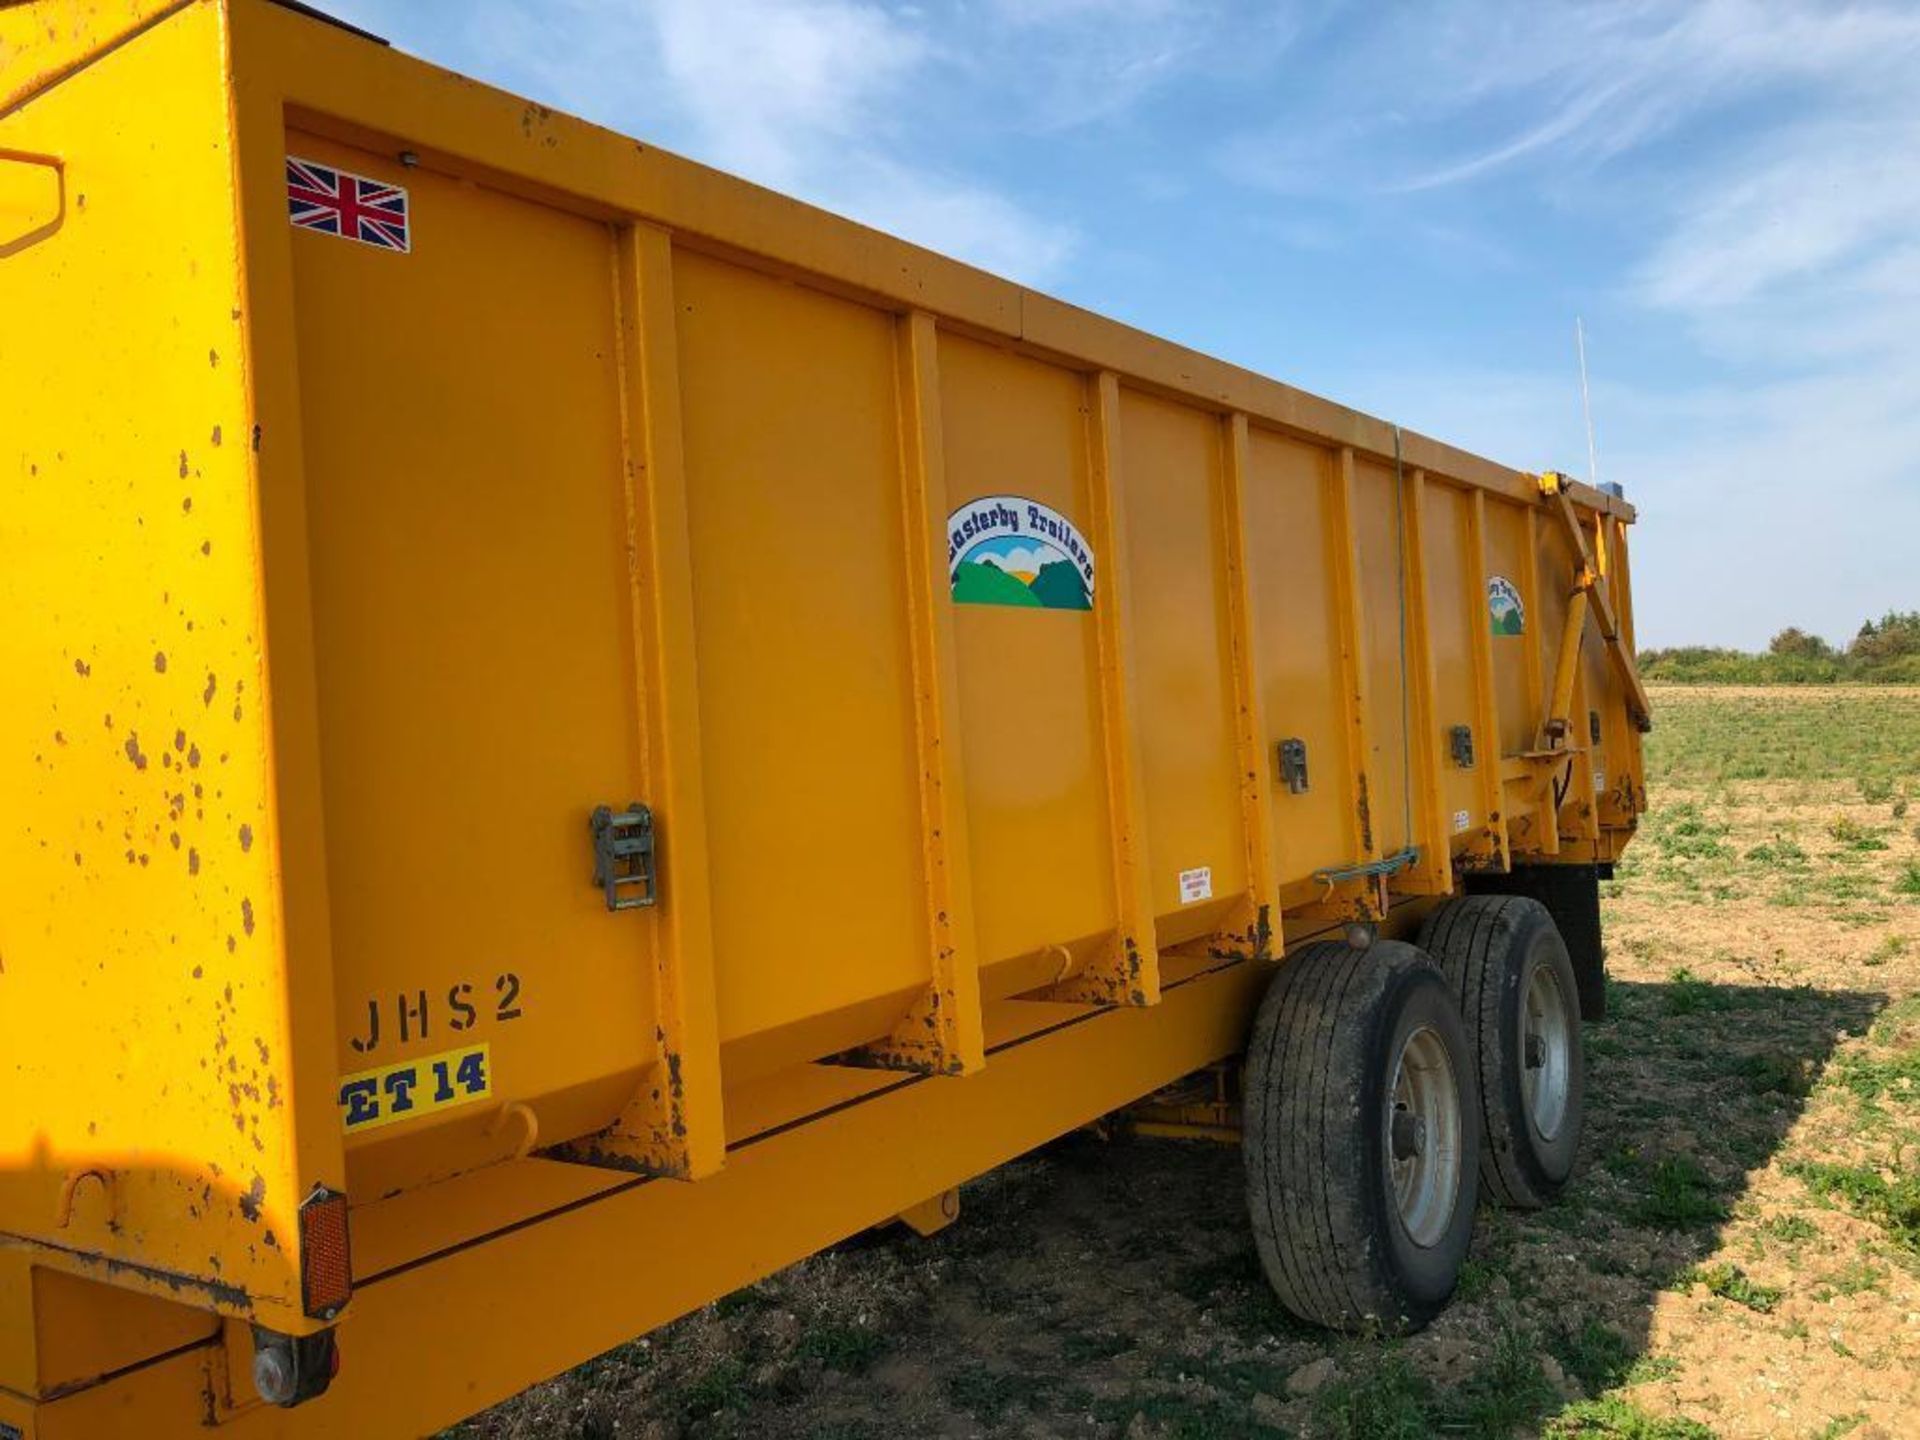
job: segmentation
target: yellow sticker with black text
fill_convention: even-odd
[[[337,1094],[345,1132],[350,1135],[403,1121],[412,1120],[485,1098],[493,1092],[489,1044],[483,1043],[343,1076]]]

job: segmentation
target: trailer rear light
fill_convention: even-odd
[[[304,1312],[311,1318],[333,1320],[351,1297],[352,1285],[347,1194],[317,1185],[298,1210]]]
[[[253,1327],[254,1354],[252,1373],[255,1390],[265,1402],[290,1409],[325,1393],[340,1370],[340,1355],[334,1330],[329,1329],[305,1336],[290,1336],[257,1325]]]

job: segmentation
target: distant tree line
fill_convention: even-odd
[[[1638,657],[1642,675],[1648,680],[1675,683],[1813,684],[1852,683],[1875,684],[1920,684],[1920,612],[1890,612],[1878,621],[1868,620],[1844,648],[1837,648],[1819,636],[1791,626],[1774,636],[1766,652],[1752,653],[1728,648],[1693,646],[1643,650]]]

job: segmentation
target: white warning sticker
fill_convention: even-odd
[[[1595,753],[1592,763],[1594,784],[1596,791],[1602,791],[1606,789],[1607,781],[1605,763],[1603,757]]]
[[[1182,904],[1189,904],[1212,898],[1211,867],[1200,867],[1179,872],[1180,899]]]
[[[1458,834],[1467,831],[1471,825],[1471,819],[1470,812],[1464,808],[1453,813],[1453,833]]]

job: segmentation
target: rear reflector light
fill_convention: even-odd
[[[352,1284],[347,1195],[317,1185],[298,1210],[304,1311],[309,1317],[329,1320],[335,1317],[351,1297]]]

